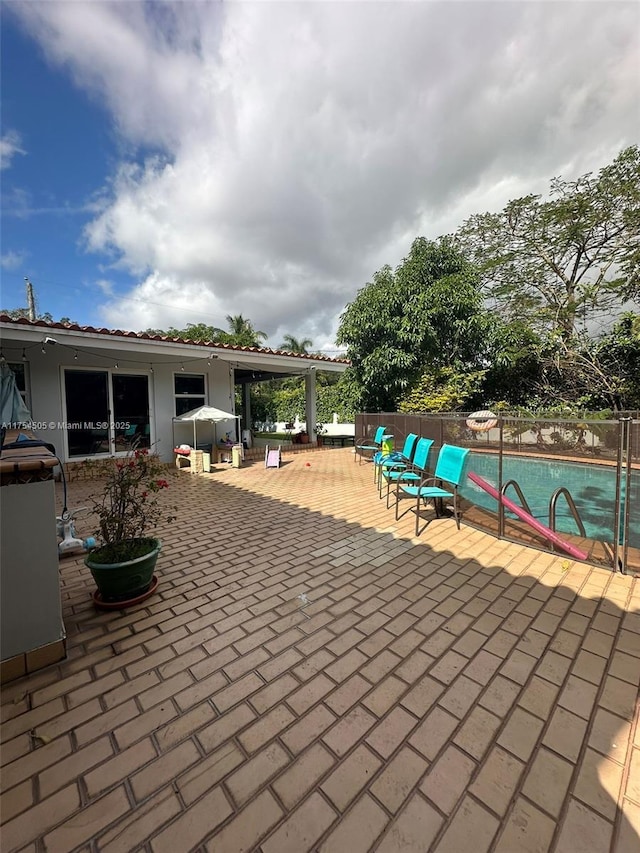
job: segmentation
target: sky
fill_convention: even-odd
[[[640,142],[640,3],[609,0],[390,2],[156,2],[80,0],[4,0],[1,7],[2,121],[0,151],[2,191],[1,306],[6,309],[25,306],[25,276],[34,284],[38,310],[93,326],[137,330],[201,323],[226,328],[225,316],[241,314],[269,336],[266,345],[278,348],[285,334],[313,340],[313,348],[333,355],[340,314],[383,264],[398,265],[418,235],[433,239],[456,230],[471,214],[500,210],[513,197],[547,192],[551,177],[574,178],[610,163],[624,147]]]

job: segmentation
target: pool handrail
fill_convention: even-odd
[[[556,511],[557,501],[560,496],[564,496],[570,511],[578,527],[579,533],[583,538],[587,538],[586,531],[583,523],[571,494],[566,487],[559,487],[553,494],[550,500],[549,509],[549,528],[555,532],[556,530]]]
[[[473,472],[468,472],[468,478],[502,504],[522,520],[548,540],[575,558],[583,562],[588,560],[588,555],[575,546],[562,539],[552,530],[540,522],[530,514],[499,492],[483,478]]]
[[[531,515],[533,515],[532,511],[523,493],[521,488],[516,480],[512,479],[504,484],[501,489],[503,496],[506,496],[506,491],[509,486],[513,487],[524,509]]]

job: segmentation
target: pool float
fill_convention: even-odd
[[[497,416],[492,412],[488,410],[473,412],[467,419],[466,422],[467,427],[473,431],[481,432],[489,430],[497,426],[498,420]]]

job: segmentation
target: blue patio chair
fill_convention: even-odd
[[[421,482],[428,474],[428,463],[430,451],[434,442],[432,439],[420,438],[416,443],[415,448],[411,462],[397,469],[389,468],[381,470],[381,479],[387,483],[386,502],[386,507],[389,508],[390,490],[392,484],[397,484],[401,482],[408,484],[416,484]]]
[[[365,456],[364,453],[371,453],[372,455],[376,452],[380,450],[383,438],[386,432],[386,426],[379,426],[376,430],[374,437],[372,440],[367,441],[366,436],[359,440],[366,443],[361,443],[355,442],[354,462],[356,457],[358,458],[360,465],[364,459],[371,462],[373,456]]]
[[[394,451],[389,454],[381,451],[375,454],[373,460],[375,468],[377,469],[379,498],[382,498],[382,488],[385,482],[383,474],[388,470],[404,470],[411,463],[418,440],[418,435],[413,433],[409,433],[406,438],[401,451]]]
[[[466,459],[470,449],[444,444],[440,450],[433,477],[424,477],[418,482],[407,482],[398,477],[396,488],[395,519],[399,519],[399,503],[402,498],[415,498],[416,502],[414,510],[416,517],[416,536],[419,536],[420,502],[433,501],[436,518],[444,514],[444,501],[452,498],[452,508],[457,527],[460,530],[460,516],[458,503],[458,488],[463,478]]]

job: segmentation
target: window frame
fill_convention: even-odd
[[[208,394],[207,393],[207,374],[183,371],[177,371],[173,373],[173,401],[174,417],[179,417],[186,412],[201,406],[207,405]],[[188,378],[186,377],[202,379],[203,393],[189,393],[191,392],[178,393],[176,389],[177,378]],[[194,401],[193,405],[189,405],[182,413],[178,411],[178,401]]]
[[[134,370],[92,366],[84,366],[73,364],[60,365],[60,387],[62,399],[62,411],[65,424],[71,423],[68,413],[66,387],[66,377],[67,373],[87,372],[106,375],[107,385],[107,401],[109,425],[107,431],[107,442],[110,448],[99,452],[71,455],[69,447],[69,430],[64,428],[64,450],[66,459],[74,462],[86,459],[104,458],[106,456],[126,456],[130,451],[130,447],[122,445],[118,440],[118,431],[115,427],[113,418],[114,406],[114,397],[113,376],[144,376],[147,381],[147,397],[149,424],[148,440],[149,446],[153,446],[155,439],[153,389],[152,372],[143,370]]]
[[[22,361],[6,361],[7,365],[12,371],[16,377],[16,385],[25,405],[31,414],[32,413],[31,402],[30,366],[28,362]],[[18,383],[18,373],[15,371],[15,367],[24,370],[24,380],[25,388],[21,389]]]

